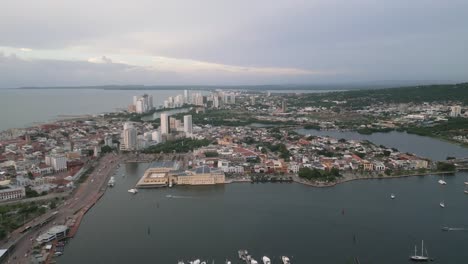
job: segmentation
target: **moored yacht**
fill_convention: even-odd
[[[281,257],[283,264],[291,264],[291,263],[288,257],[287,256],[283,256]]]
[[[427,251],[425,257],[424,254],[423,242],[422,240],[421,253],[420,255],[417,255],[417,247],[415,244],[415,250],[414,255],[410,256],[410,258],[412,261],[425,262],[429,261],[429,257],[427,255]]]
[[[262,260],[263,262],[263,264],[271,264],[271,260],[266,256],[263,256]]]
[[[128,192],[130,193],[135,194],[139,191],[137,189],[133,188],[134,189],[129,189]]]

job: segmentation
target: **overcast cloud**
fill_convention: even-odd
[[[252,84],[344,82],[391,80],[433,80],[464,81],[468,80],[468,0],[433,1],[423,0],[374,0],[319,0],[233,1],[211,0],[200,1],[114,0],[86,0],[74,1],[52,0],[3,0],[0,15],[0,87],[82,85],[125,84]]]

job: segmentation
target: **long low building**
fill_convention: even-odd
[[[225,176],[224,172],[220,170],[216,170],[212,169],[207,166],[203,166],[192,170],[174,170],[173,168],[165,167],[159,167],[151,168],[147,169],[141,179],[137,182],[137,188],[162,187],[172,185],[206,185],[225,184]]]
[[[47,232],[46,232],[38,236],[39,237],[35,240],[39,243],[46,243],[56,239],[60,239],[65,237],[67,233],[68,229],[69,228],[65,225],[59,225],[51,227]]]
[[[22,199],[26,195],[24,187],[19,187],[15,188],[10,188],[2,190],[0,190],[0,201],[14,200],[18,199]]]

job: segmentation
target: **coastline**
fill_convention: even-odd
[[[457,172],[457,170],[455,171],[433,172],[431,172],[411,174],[393,175],[389,176],[379,176],[359,177],[342,179],[334,182],[329,183],[323,182],[314,182],[302,179],[297,176],[293,176],[293,181],[297,183],[313,187],[321,188],[328,187],[333,187],[339,184],[340,184],[353,181],[362,180],[379,180],[399,178],[403,178],[419,176],[441,175],[444,174],[453,174]]]

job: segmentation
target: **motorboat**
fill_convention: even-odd
[[[134,194],[138,193],[138,190],[134,188],[133,189],[129,189],[128,192]]]
[[[195,259],[197,260],[191,261],[190,260],[189,264],[201,264],[201,261],[199,259]]]
[[[284,264],[291,264],[290,259],[286,256],[282,256],[281,259],[283,263]]]
[[[445,208],[445,204],[442,200],[442,202],[440,202],[439,206],[440,204],[440,207]]]
[[[415,250],[414,255],[410,256],[410,259],[413,261],[421,262],[425,262],[429,261],[429,258],[426,251],[426,255],[424,255],[424,250],[423,246],[424,244],[422,240],[421,253],[419,256],[417,253],[417,247],[415,244]]]
[[[262,260],[263,262],[263,264],[271,264],[271,260],[266,256],[263,256]]]
[[[250,264],[258,264],[258,263],[255,259],[251,259],[250,262]]]
[[[113,177],[111,177],[108,183],[109,188],[110,187],[113,187],[115,183],[115,178]]]
[[[445,181],[442,179],[441,179],[437,182],[442,185],[446,185],[447,184],[446,181]]]
[[[390,199],[395,199],[397,197],[392,193],[390,197],[392,198]]]

